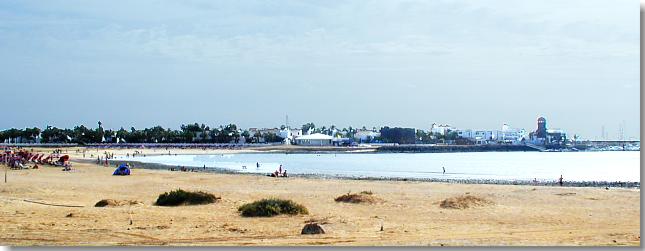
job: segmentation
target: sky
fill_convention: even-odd
[[[432,123],[447,124],[458,128],[499,129],[504,124],[535,131],[537,117],[546,116],[548,128],[558,128],[585,138],[600,138],[603,125],[610,138],[618,138],[620,124],[624,129],[624,138],[640,138],[640,104],[639,57],[640,49],[639,2],[631,0],[553,0],[531,1],[493,0],[424,0],[420,1],[376,0],[346,1],[341,0],[187,1],[3,0],[0,4],[0,104],[4,109],[0,129],[53,125],[58,127],[93,126],[100,120],[106,128],[163,126],[178,129],[181,124],[197,122],[212,125],[235,123],[241,127],[273,127],[285,124],[286,114],[292,127],[313,121],[317,126],[358,127],[402,126],[428,129]]]

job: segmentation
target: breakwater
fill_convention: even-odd
[[[397,146],[382,146],[377,149],[377,152],[404,153],[435,153],[458,152],[515,152],[519,151],[526,152],[539,150],[523,145],[399,145]]]

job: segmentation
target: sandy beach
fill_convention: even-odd
[[[131,176],[111,176],[114,169],[75,161],[72,172],[63,172],[60,168],[45,166],[38,169],[8,170],[8,182],[0,184],[0,244],[14,246],[39,245],[170,245],[174,246],[251,245],[267,246],[278,245],[356,245],[368,246],[397,245],[465,246],[500,245],[525,246],[640,246],[640,189],[552,187],[533,186],[452,184],[431,182],[344,180],[312,178],[272,178],[263,176],[133,169]],[[273,197],[293,200],[308,208],[308,215],[249,218],[240,216],[237,208],[246,202]],[[210,192],[223,198],[218,203],[194,206],[162,207],[153,205],[158,195],[178,188]],[[450,209],[439,207],[444,199],[467,194],[488,200],[491,204],[463,209]],[[336,203],[333,199],[342,194],[371,190],[382,201],[371,204]],[[320,235],[301,235],[300,231],[308,220],[320,222],[327,233]],[[141,202],[134,205],[114,207],[93,207],[101,199],[129,200]],[[172,154],[224,153],[231,150],[174,149]],[[71,148],[66,149],[73,159],[83,156]],[[133,152],[125,149],[111,151],[118,155]],[[147,154],[155,154],[164,150],[145,150]]]

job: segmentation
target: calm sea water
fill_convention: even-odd
[[[275,171],[281,165],[291,174],[317,174],[356,177],[436,178],[443,179],[490,179],[513,180],[555,180],[562,175],[567,181],[640,181],[640,151],[627,151],[625,152],[487,152],[465,153],[394,153],[336,154],[332,153],[318,154],[251,153],[245,154],[156,156],[125,158],[129,160],[178,166],[216,168],[224,168],[241,172],[260,173],[269,173]],[[260,167],[256,168],[256,163],[260,163]],[[442,167],[447,171],[444,175]]]

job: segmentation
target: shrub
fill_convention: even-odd
[[[344,194],[336,198],[335,199],[336,202],[357,203],[373,203],[381,201],[381,199],[374,196],[373,196],[371,192],[369,192],[363,191],[363,192],[356,194],[352,194],[350,193]]]
[[[493,204],[492,202],[483,198],[470,195],[466,195],[464,196],[460,196],[446,199],[441,202],[440,205],[441,208],[452,209],[464,209],[472,207],[483,206]]]
[[[185,191],[181,189],[177,189],[177,190],[160,194],[155,204],[159,206],[167,206],[190,205],[194,205],[214,203],[221,198],[209,193],[198,191],[197,192]]]
[[[305,207],[290,200],[276,199],[264,199],[254,202],[245,204],[239,207],[238,210],[245,217],[270,217],[282,214],[294,215],[301,214],[308,214],[308,211]]]

